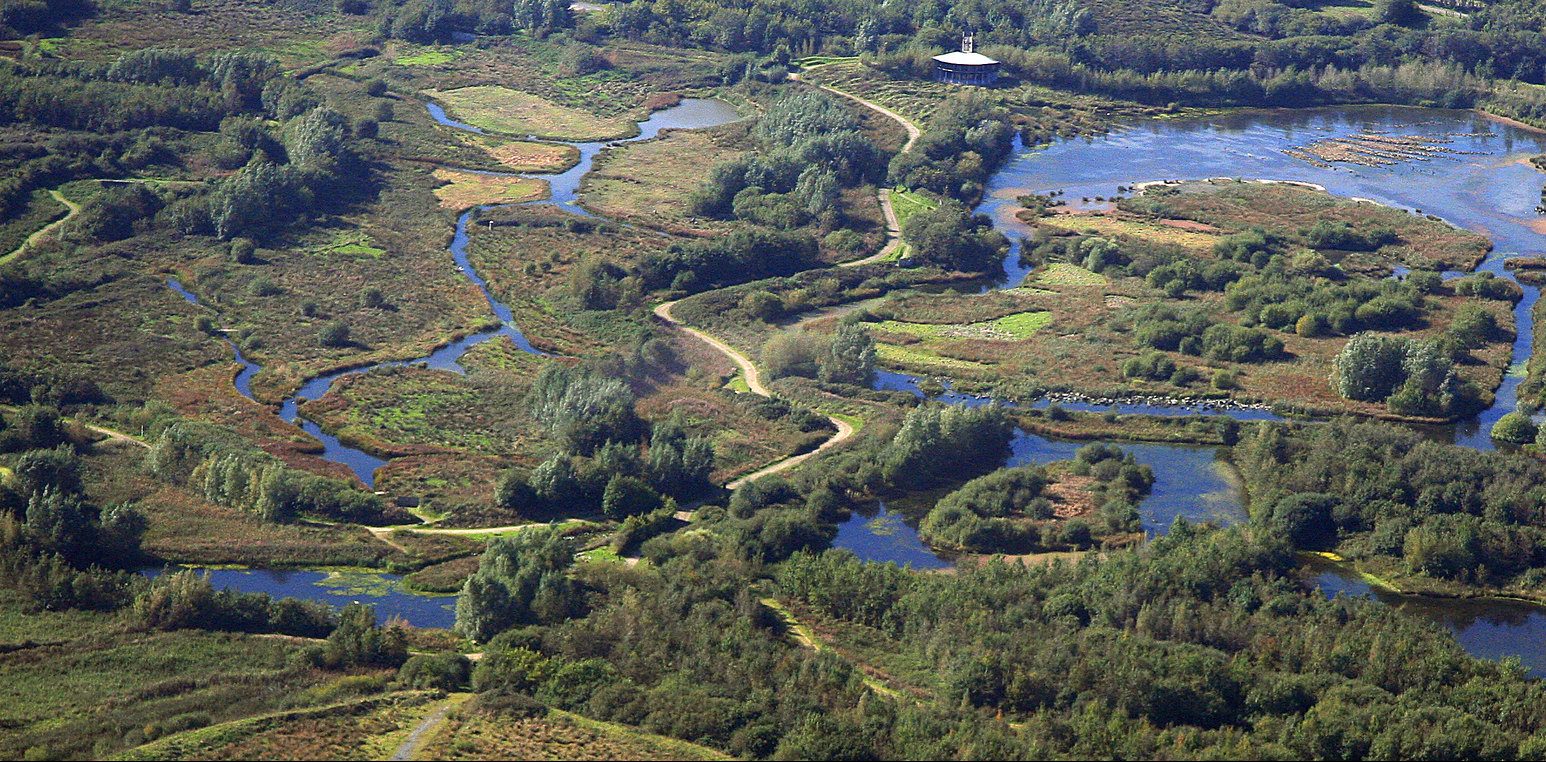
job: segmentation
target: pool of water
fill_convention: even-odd
[[[1534,677],[1546,678],[1546,608],[1528,603],[1498,599],[1443,599],[1395,594],[1375,589],[1352,572],[1332,563],[1318,561],[1310,565],[1312,584],[1330,598],[1338,594],[1375,599],[1409,614],[1430,620],[1447,628],[1471,655],[1492,659],[1517,657]]]
[[[1164,534],[1176,518],[1230,524],[1244,519],[1243,494],[1230,466],[1224,461],[1219,448],[1152,444],[1122,444],[1121,448],[1155,471],[1155,482],[1149,496],[1138,507],[1144,531],[1151,535]],[[948,555],[936,553],[919,538],[917,524],[920,517],[889,509],[884,500],[866,511],[857,511],[841,525],[832,546],[847,549],[863,560],[909,564],[917,568],[939,568],[951,565]],[[1017,430],[1012,439],[1005,467],[1070,460],[1085,442],[1053,439]]]
[[[520,176],[544,180],[550,185],[550,196],[548,200],[530,203],[555,205],[567,211],[585,216],[593,216],[579,204],[579,187],[584,176],[590,171],[596,157],[607,147],[656,138],[665,129],[697,129],[718,126],[742,119],[734,105],[722,100],[699,98],[685,98],[674,106],[654,112],[645,120],[638,123],[639,134],[631,138],[607,141],[563,143],[575,147],[579,153],[579,160],[576,165],[560,173],[524,174]],[[450,118],[441,106],[432,102],[426,105],[435,122],[446,126],[483,134],[482,130]]]
[[[455,620],[455,595],[423,595],[404,591],[401,576],[367,571],[276,570],[272,569],[194,569],[208,576],[214,588],[253,593],[265,593],[276,599],[288,597],[323,603],[338,609],[350,603],[368,604],[375,608],[378,623],[397,618],[419,628],[451,628]],[[145,575],[153,578],[164,572],[160,567],[141,570]]]

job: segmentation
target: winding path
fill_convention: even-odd
[[[30,247],[40,240],[53,232],[81,211],[81,206],[67,198],[56,189],[50,189],[49,193],[54,199],[64,205],[68,211],[65,215],[31,234],[24,242],[13,251],[0,258],[0,265],[5,264],[19,257]]]
[[[460,704],[466,697],[453,696],[446,699],[419,722],[388,759],[393,760],[411,760],[416,753],[420,751],[426,736],[437,728],[445,721],[451,709]]]
[[[750,392],[765,397],[773,397],[772,393],[763,383],[760,372],[749,358],[724,342],[704,332],[686,325],[674,317],[670,310],[678,301],[669,301],[654,307],[654,314],[663,321],[699,339],[734,362],[741,370]],[[837,417],[827,415],[838,431],[814,450],[783,459],[751,473],[740,477],[726,484],[727,489],[734,490],[760,478],[787,470],[824,451],[852,437],[856,431],[851,425]]]
[[[887,242],[877,253],[859,260],[841,263],[839,267],[855,267],[882,261],[890,257],[901,244],[901,233],[900,226],[891,201],[891,193],[889,189],[882,188],[878,191],[877,196],[885,217]],[[921,130],[912,122],[898,113],[865,98],[822,84],[803,81],[797,72],[788,78],[856,102],[899,123],[905,130],[908,137],[898,153],[905,153],[911,150],[921,135]]]
[[[887,243],[876,253],[862,259],[839,263],[839,267],[849,268],[861,266],[887,260],[902,245],[900,224],[891,200],[891,189],[882,188],[876,193],[885,218]]]
[[[910,150],[921,136],[921,130],[910,121],[896,112],[860,96],[822,84],[805,81],[797,73],[789,75],[789,78],[854,101],[901,124],[908,134],[908,138],[898,153],[905,153]]]

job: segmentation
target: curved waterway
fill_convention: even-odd
[[[1014,217],[1021,194],[1060,191],[1071,206],[1094,206],[1080,200],[1120,195],[1118,188],[1158,180],[1198,180],[1219,177],[1300,181],[1323,186],[1330,192],[1430,214],[1491,238],[1495,247],[1477,269],[1514,281],[1504,264],[1509,257],[1546,253],[1546,239],[1534,230],[1542,178],[1526,159],[1546,151],[1546,135],[1491,120],[1473,112],[1397,107],[1347,107],[1320,109],[1242,112],[1196,119],[1144,121],[1103,136],[1065,140],[1035,150],[1021,146],[990,181],[977,211],[989,216],[1012,243],[997,289],[1021,286],[1031,270],[1020,263],[1020,242],[1031,228]],[[1483,658],[1519,655],[1538,677],[1546,674],[1546,608],[1508,601],[1423,599],[1379,593],[1340,569],[1322,570],[1315,583],[1327,593],[1368,594],[1445,625],[1469,653]],[[1229,523],[1244,517],[1243,494],[1228,473],[1217,448],[1117,442],[1156,472],[1154,492],[1140,507],[1146,532],[1161,533],[1176,516]],[[867,515],[858,513],[841,527],[835,544],[868,559],[937,569],[950,561],[919,542],[915,527],[920,516],[901,516],[881,506]],[[1439,138],[1451,152],[1389,166],[1313,165],[1282,153],[1316,141],[1368,133]],[[1532,310],[1541,290],[1522,285],[1525,296],[1513,310],[1517,332],[1510,368],[1487,411],[1444,430],[1451,442],[1478,449],[1493,449],[1489,431],[1498,418],[1514,409],[1533,338]],[[1081,401],[1057,401],[1069,410],[1181,416],[1222,415],[1246,422],[1279,418],[1267,410],[1120,400],[1110,404]],[[1066,459],[1083,443],[1056,441],[1018,431],[1006,466]],[[926,396],[917,377],[881,370],[874,387]],[[986,405],[993,399],[952,391],[948,384],[933,398],[948,404]],[[1052,402],[1043,398],[1028,404],[1044,408]]]
[[[281,403],[279,414],[285,420],[295,423],[324,446],[320,458],[347,466],[366,487],[374,489],[376,472],[387,460],[348,445],[299,413],[300,402],[319,399],[342,377],[388,367],[415,365],[464,374],[460,359],[474,346],[499,337],[507,337],[519,350],[541,355],[515,324],[511,308],[497,299],[469,261],[466,249],[469,241],[467,226],[476,212],[493,207],[481,207],[463,212],[457,219],[453,237],[448,249],[457,268],[479,289],[499,324],[496,328],[472,334],[439,348],[427,356],[411,360],[381,362],[361,368],[341,370],[311,378]],[[521,175],[550,183],[550,199],[534,203],[554,205],[566,211],[588,217],[592,215],[578,204],[578,188],[585,174],[589,172],[597,155],[607,146],[655,138],[665,129],[697,129],[729,123],[741,118],[734,106],[722,100],[693,98],[653,113],[639,124],[639,135],[621,140],[566,144],[579,150],[580,161],[562,173]],[[234,380],[238,392],[252,400],[251,378],[262,368],[245,357],[235,343],[226,338],[236,361],[242,366]],[[427,109],[436,122],[448,127],[483,134],[478,127],[451,119],[440,105],[428,102]],[[192,304],[200,304],[199,298],[174,278],[167,285]]]

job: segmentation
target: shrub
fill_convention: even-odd
[[[350,344],[350,327],[346,322],[334,320],[328,323],[319,331],[318,338],[320,345],[326,347],[343,347]]]
[[[1492,439],[1500,441],[1521,444],[1533,443],[1537,436],[1537,426],[1528,415],[1517,411],[1504,414],[1493,426],[1490,433]]]

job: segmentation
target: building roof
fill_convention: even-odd
[[[995,65],[1001,62],[978,53],[956,51],[933,57],[934,61],[945,64],[977,66],[986,65]]]

